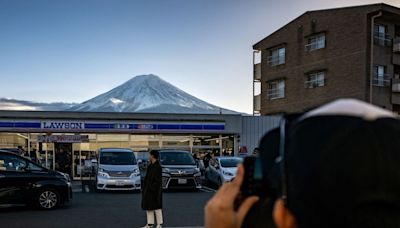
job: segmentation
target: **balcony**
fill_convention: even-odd
[[[255,95],[253,99],[254,99],[254,105],[253,110],[259,112],[261,111],[261,94],[257,95]]]
[[[253,77],[254,81],[261,81],[261,63],[257,63],[259,64],[255,64],[254,67],[254,73],[253,71],[254,79]]]
[[[373,78],[373,80],[372,85],[380,87],[385,87],[390,86],[390,76],[389,74],[385,74],[379,75],[381,74],[375,74]]]

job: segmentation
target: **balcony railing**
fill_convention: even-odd
[[[257,112],[261,111],[261,94],[257,95],[255,95],[254,98],[254,111],[259,111]]]
[[[254,67],[254,73],[253,71],[254,77],[254,81],[261,81],[261,63],[257,63],[259,64],[255,64]]]
[[[268,89],[267,94],[268,99],[272,100],[273,99],[284,98],[285,90],[284,88],[277,88],[275,89]]]
[[[323,78],[324,79],[320,79],[305,81],[305,88],[309,89],[310,88],[320,87],[325,85],[325,79]]]
[[[285,63],[285,57],[284,55],[282,56],[268,56],[268,61],[267,59],[268,65],[273,66],[280,65]]]
[[[373,82],[372,83],[374,86],[385,87],[390,85],[390,76],[389,74],[379,75],[375,74],[373,78]]]
[[[389,34],[376,32],[374,34],[374,44],[377,44],[383,46],[391,46],[392,42],[392,40]]]

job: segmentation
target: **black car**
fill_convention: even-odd
[[[72,192],[71,181],[69,175],[59,172],[47,169],[23,157],[7,151],[0,150],[0,204],[23,204],[34,205],[41,209],[52,209],[57,207],[72,199]]]
[[[197,166],[195,161],[189,151],[171,150],[159,150],[160,155],[159,157],[162,169],[162,184],[164,189],[201,189],[201,174],[200,170]]]

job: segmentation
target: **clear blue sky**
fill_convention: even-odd
[[[149,1],[97,0],[93,1],[27,0],[0,0],[0,97],[47,102],[61,101],[68,102],[81,102],[107,91],[137,75],[153,73],[189,93],[210,103],[227,108],[248,113],[252,113],[252,45],[293,19],[308,10],[374,3],[377,1],[363,0],[199,0],[167,0]],[[382,1],[400,7],[400,0]]]

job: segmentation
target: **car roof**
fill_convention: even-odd
[[[131,149],[127,148],[100,148],[99,151],[102,152],[128,152],[132,153],[133,151]]]
[[[166,149],[162,149],[164,150],[159,150],[160,153],[177,152],[188,153],[190,153],[190,151],[180,150]]]
[[[231,159],[243,160],[243,158],[239,157],[225,156],[221,157],[215,157],[220,160]]]
[[[0,149],[0,153],[10,154],[15,155],[19,155],[14,152],[8,151],[9,150]]]
[[[17,153],[18,153],[21,151],[17,148],[0,148],[0,150],[5,151]]]

